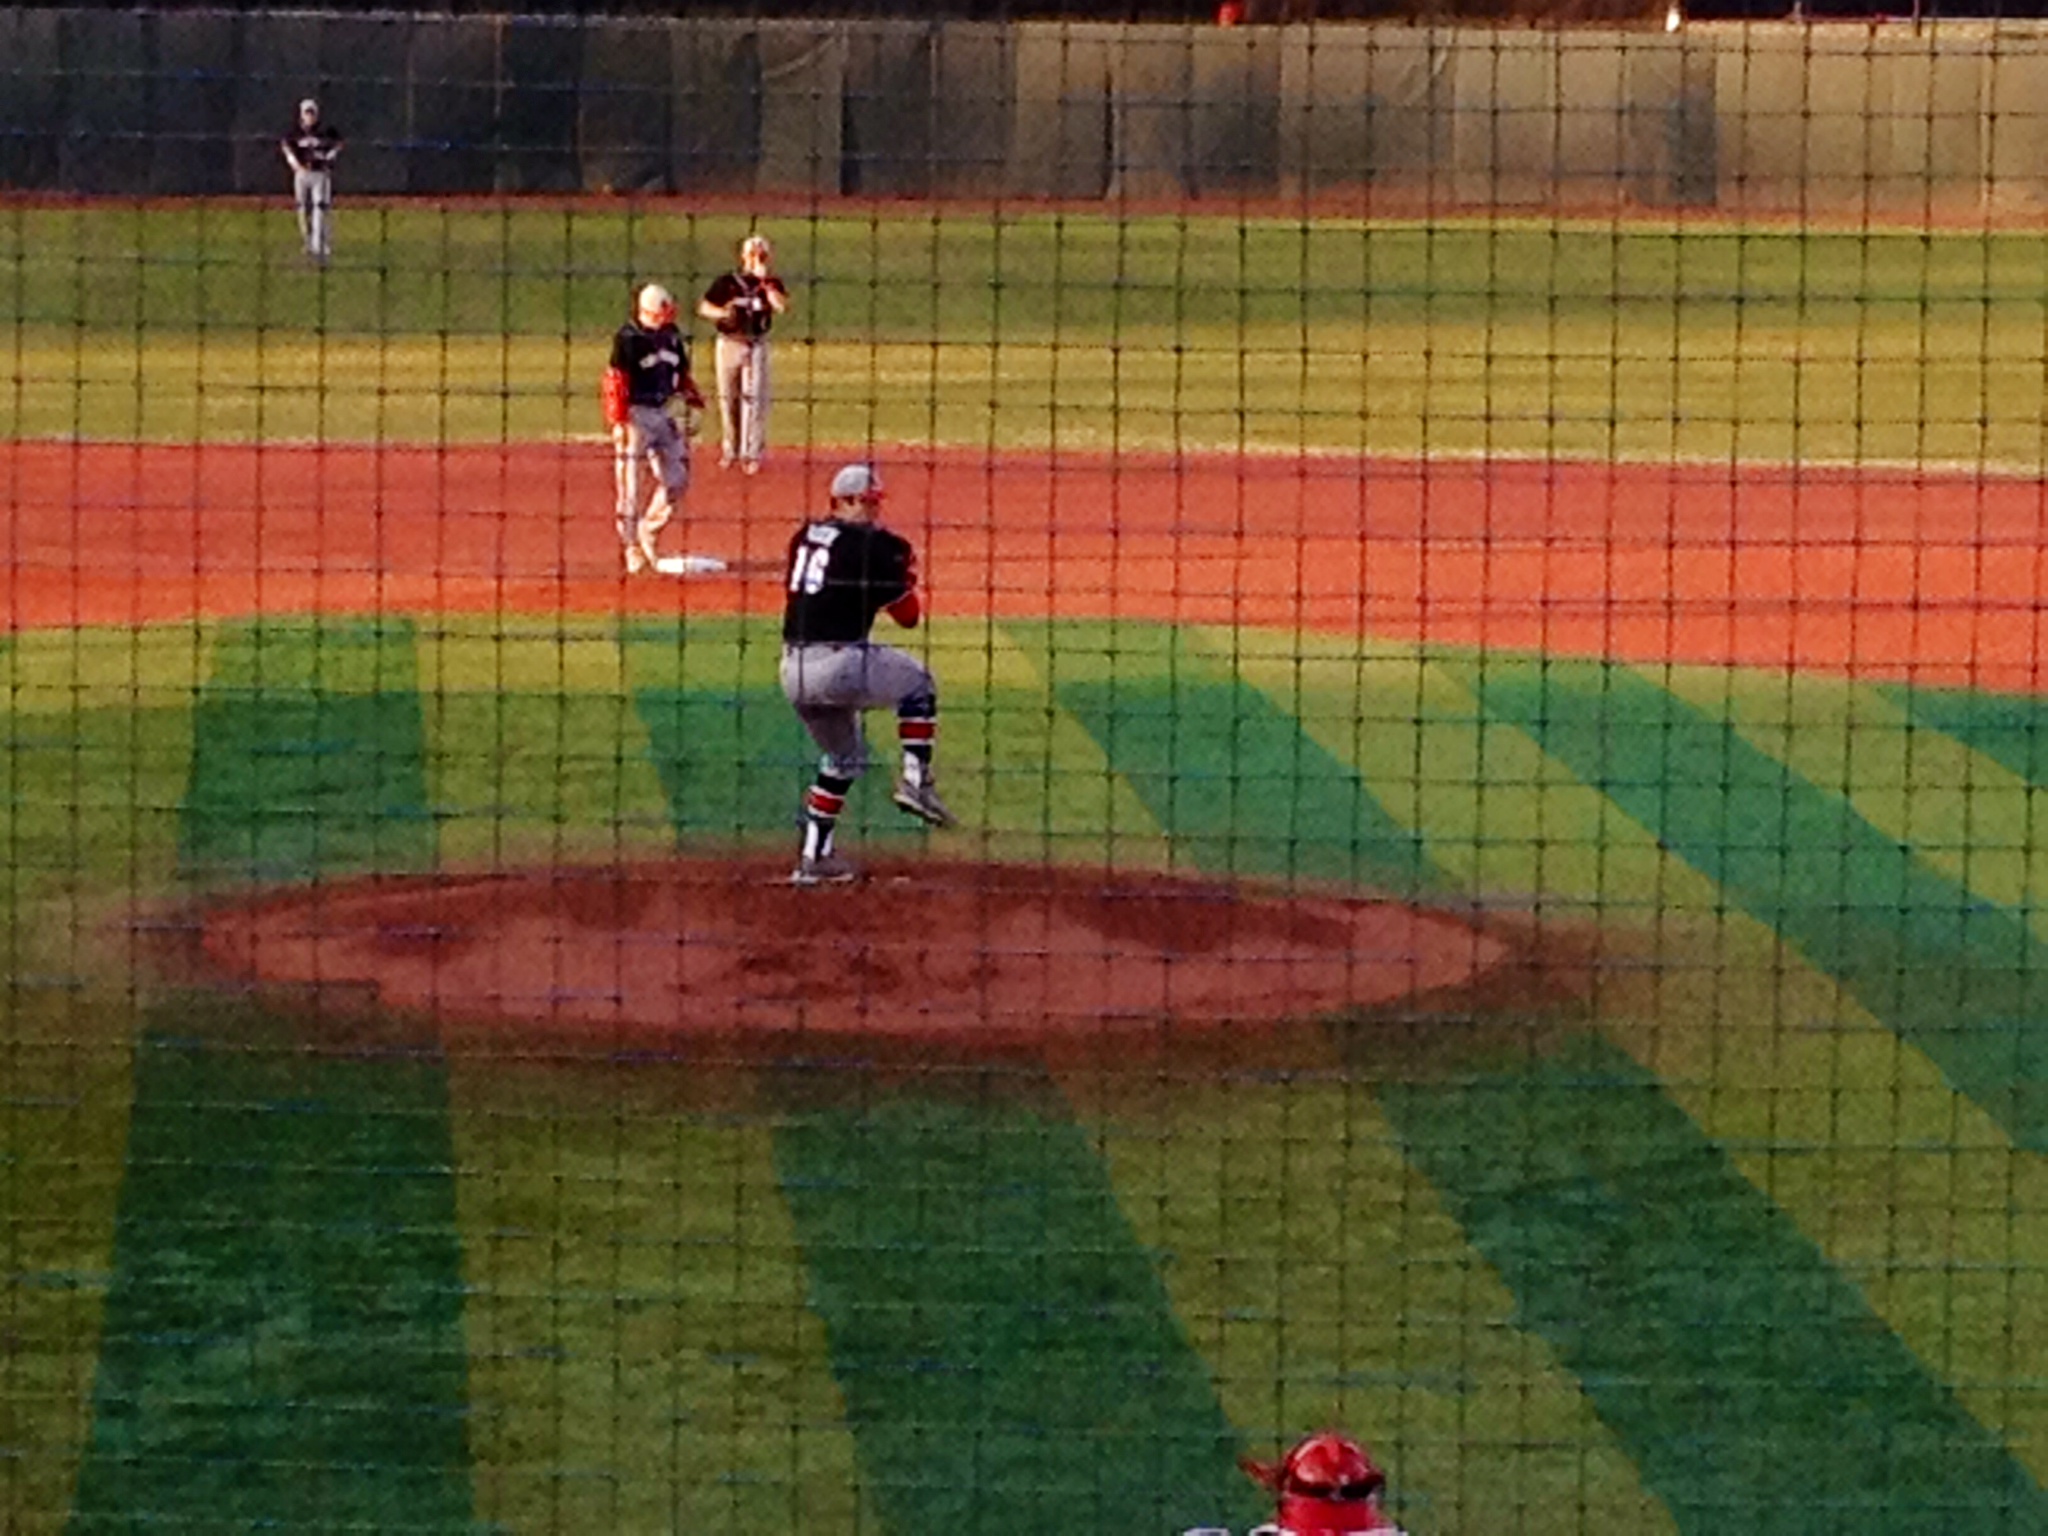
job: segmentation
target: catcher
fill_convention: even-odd
[[[1361,1444],[1337,1431],[1321,1431],[1302,1440],[1277,1464],[1244,1459],[1240,1464],[1251,1477],[1278,1497],[1273,1521],[1255,1528],[1249,1536],[1323,1536],[1327,1533],[1379,1532],[1381,1536],[1404,1536],[1382,1507],[1386,1479]],[[1186,1536],[1228,1536],[1227,1531],[1190,1531]]]
[[[894,707],[903,757],[892,799],[903,812],[939,828],[955,821],[935,790],[933,768],[937,707],[935,678],[915,656],[868,639],[876,614],[885,611],[902,627],[914,628],[923,616],[912,546],[877,520],[885,493],[879,472],[867,463],[841,467],[830,484],[830,513],[799,528],[789,543],[780,678],[786,696],[823,754],[816,778],[804,797],[802,854],[790,881],[804,887],[856,880],[858,872],[834,853],[834,829],[851,787],[867,766],[862,716],[868,708]]]
[[[667,290],[656,283],[639,290],[634,316],[617,332],[609,365],[602,379],[601,401],[614,448],[617,530],[622,544],[626,573],[636,574],[658,566],[658,534],[679,507],[690,481],[689,440],[706,401],[691,375],[689,345],[676,326],[676,304]],[[689,416],[680,424],[666,408],[680,394]],[[655,485],[643,508],[643,475],[651,473]]]

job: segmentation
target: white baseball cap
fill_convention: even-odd
[[[848,464],[838,470],[831,481],[830,496],[834,501],[857,500],[881,495],[884,488],[879,472],[874,466],[864,463]]]
[[[301,116],[310,111],[317,115],[319,111],[319,106],[317,100],[310,98],[305,98],[298,103],[298,110]]]

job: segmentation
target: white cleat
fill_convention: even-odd
[[[859,870],[853,865],[834,853],[815,858],[801,858],[789,878],[790,885],[802,887],[849,884],[859,879]]]
[[[629,576],[644,573],[649,567],[649,558],[644,550],[637,544],[628,544],[624,550],[624,569]]]

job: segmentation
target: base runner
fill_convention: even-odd
[[[610,363],[602,379],[601,401],[614,446],[615,518],[628,574],[663,568],[657,549],[657,535],[678,508],[689,484],[689,426],[668,413],[669,402],[680,394],[691,419],[704,408],[704,398],[691,376],[689,347],[676,325],[676,306],[667,289],[651,283],[638,292],[635,314],[616,334]],[[653,480],[651,496],[642,484],[645,476]]]
[[[903,766],[891,798],[902,811],[935,827],[950,826],[954,819],[936,792],[933,764],[938,697],[932,673],[914,656],[868,639],[875,617],[883,611],[905,629],[918,625],[923,613],[911,544],[878,522],[885,491],[878,470],[865,463],[840,468],[830,484],[830,514],[802,526],[789,541],[780,679],[786,695],[823,755],[815,781],[804,795],[802,849],[791,882],[803,886],[844,883],[858,878],[858,871],[835,853],[834,832],[848,793],[867,765],[862,716],[867,709],[894,708]]]
[[[1332,1533],[1375,1533],[1379,1536],[1404,1536],[1383,1508],[1385,1477],[1360,1443],[1337,1431],[1321,1431],[1300,1441],[1276,1464],[1246,1459],[1240,1464],[1251,1477],[1277,1496],[1277,1509],[1272,1521],[1254,1528],[1249,1536],[1328,1536]],[[1223,1527],[1202,1527],[1187,1531],[1183,1536],[1231,1536]]]

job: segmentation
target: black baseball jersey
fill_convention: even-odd
[[[786,597],[783,636],[786,643],[845,643],[867,639],[877,613],[912,592],[915,584],[914,554],[908,541],[890,530],[871,523],[831,518],[808,523],[791,538],[786,573]]]
[[[628,399],[633,404],[661,408],[680,391],[682,382],[689,372],[689,346],[674,323],[657,328],[645,327],[635,318],[621,327],[616,336],[610,366],[623,371],[628,381]]]
[[[329,170],[341,148],[341,134],[326,122],[317,122],[310,128],[301,126],[295,121],[291,131],[284,136],[282,144],[300,168],[312,171]]]
[[[778,296],[786,296],[786,288],[776,276],[760,277],[739,271],[726,273],[714,281],[704,295],[704,303],[723,308],[737,300],[742,301],[716,321],[716,328],[721,334],[752,338],[765,336],[772,327],[775,313],[768,296],[771,291]]]

